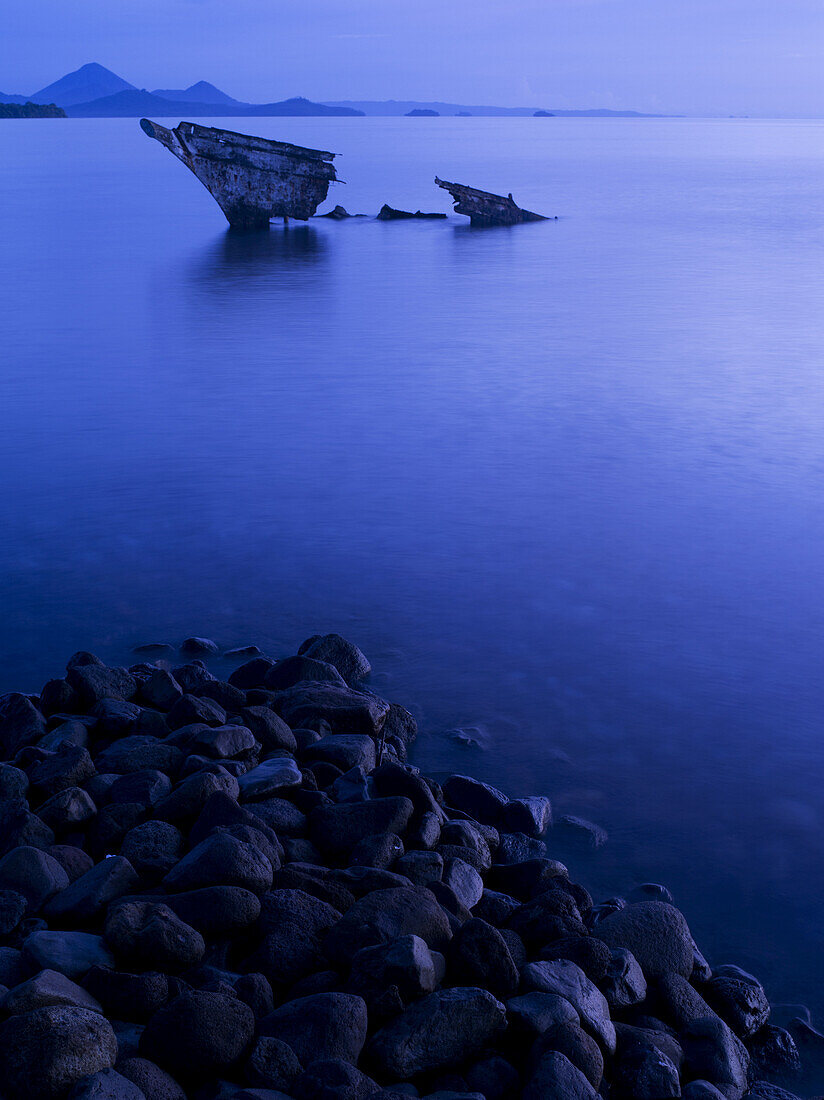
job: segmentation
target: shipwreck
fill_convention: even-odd
[[[326,199],[330,183],[337,180],[332,153],[187,122],[170,129],[144,118],[139,123],[148,136],[160,142],[185,164],[213,196],[232,227],[245,230],[265,228],[272,218],[279,217],[306,220],[315,214],[318,206]]]
[[[469,217],[471,225],[483,227],[489,226],[512,225],[521,223],[550,220],[545,216],[520,208],[514,201],[511,193],[506,197],[463,185],[442,180],[436,176],[435,183],[449,192],[453,200],[455,212]]]

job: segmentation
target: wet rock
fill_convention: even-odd
[[[319,683],[326,682],[342,687],[346,687],[346,682],[334,666],[302,655],[285,658],[266,673],[265,686],[273,691],[285,691],[300,683],[309,682]]]
[[[365,1041],[367,1030],[367,1006],[359,996],[333,992],[304,997],[285,1003],[260,1022],[260,1034],[276,1037],[291,1047],[301,1064],[308,1068],[314,1061],[334,1059],[356,1064]]]
[[[75,1007],[49,1006],[21,1015],[13,1016],[0,1026],[0,1082],[9,1100],[62,1100],[68,1090],[79,1080],[91,1074],[113,1067],[118,1053],[115,1035],[109,1023],[97,1012]]]
[[[271,757],[241,777],[239,781],[240,796],[245,800],[251,801],[263,799],[300,785],[303,778],[294,758],[290,755],[284,753]]]
[[[691,1077],[708,1080],[732,1100],[740,1100],[747,1088],[748,1057],[743,1045],[737,1042],[732,1032],[724,1022],[716,1016],[691,1021],[685,1026],[680,1036],[685,1058],[685,1067]]]
[[[773,1081],[783,1082],[790,1081],[800,1076],[802,1067],[801,1059],[796,1043],[789,1031],[770,1024],[763,1026],[752,1038],[749,1047],[753,1067],[758,1075]]]
[[[517,864],[533,859],[545,858],[547,854],[547,846],[543,841],[530,837],[522,833],[505,833],[500,833],[500,843],[495,855],[495,862],[502,864]]]
[[[614,1053],[616,1045],[615,1029],[610,1018],[608,1003],[603,995],[575,963],[564,960],[529,963],[522,972],[522,985],[525,990],[549,993],[565,997],[577,1011],[582,1022],[601,1042],[607,1052]]]
[[[508,798],[498,789],[468,776],[455,774],[449,777],[443,786],[444,796],[449,805],[468,814],[480,822],[492,825],[496,825],[504,808],[508,802]]]
[[[311,726],[320,721],[327,721],[333,733],[357,733],[377,737],[380,733],[389,711],[389,704],[375,696],[332,683],[311,682],[298,684],[284,691],[277,699],[277,710],[291,728]]]
[[[291,1046],[279,1039],[269,1036],[261,1036],[256,1041],[244,1068],[245,1080],[249,1085],[291,1093],[294,1083],[303,1071],[301,1064]]]
[[[500,828],[507,832],[524,834],[531,838],[542,838],[552,823],[552,811],[550,799],[543,797],[530,797],[511,800],[502,807],[498,823]]]
[[[227,1069],[239,1060],[254,1036],[255,1020],[251,1009],[235,997],[213,992],[189,991],[178,996],[153,1016],[146,1026],[140,1041],[140,1054],[164,1068],[175,1076],[204,1078]]]
[[[132,1056],[118,1061],[118,1072],[142,1090],[147,1100],[186,1100],[185,1094],[182,1089],[174,1079],[157,1065],[141,1057]]]
[[[8,1015],[19,1015],[50,1006],[59,1006],[81,1008],[100,1013],[103,1011],[101,1004],[84,989],[59,972],[44,968],[40,973],[9,990],[2,1002],[2,1010]]]
[[[328,932],[324,941],[324,951],[333,964],[346,966],[355,953],[362,948],[391,942],[405,935],[418,935],[430,948],[443,953],[451,938],[451,930],[445,913],[429,890],[425,888],[408,886],[376,890],[359,899]]]
[[[28,845],[22,845],[13,849],[0,860],[0,881],[4,888],[13,890],[24,897],[30,912],[35,913],[53,896],[69,886],[68,876],[60,863],[45,851]]]
[[[299,655],[333,665],[349,684],[363,679],[371,670],[370,663],[357,646],[337,634],[328,634],[307,639],[299,649]]]
[[[139,883],[139,876],[129,861],[121,856],[113,856],[102,861],[51,899],[44,908],[44,912],[49,919],[66,926],[93,924],[105,911],[109,903],[136,889]]]
[[[107,944],[126,965],[132,965],[139,969],[162,968],[173,972],[184,970],[197,964],[205,953],[205,942],[199,932],[178,918],[172,910],[158,901],[123,899],[110,907],[105,921],[105,939]]]
[[[169,986],[167,975],[157,971],[149,971],[138,974],[114,970],[94,965],[83,978],[83,988],[99,1002],[108,1017],[145,1022],[168,1001]]]
[[[744,1038],[754,1035],[769,1019],[770,1006],[764,990],[756,978],[734,966],[721,966],[716,969],[712,978],[702,987],[702,993],[709,1004],[729,1025],[738,1036]]]
[[[454,935],[448,949],[448,965],[450,980],[457,985],[480,986],[490,991],[494,996],[503,999],[514,994],[518,988],[519,974],[506,942],[499,931],[483,920],[475,918],[466,922]]]
[[[377,220],[385,221],[392,220],[412,220],[447,219],[447,214],[437,212],[431,213],[425,213],[419,210],[414,213],[393,208],[386,204],[384,204],[379,212],[376,216]]]
[[[611,949],[625,948],[634,955],[648,980],[660,978],[671,972],[689,979],[693,966],[692,938],[685,919],[679,911],[667,903],[650,901],[631,904],[598,922],[593,934],[604,940]]]
[[[386,1075],[404,1079],[429,1071],[437,1071],[461,1064],[481,1052],[505,1023],[505,1007],[484,989],[459,987],[434,992],[406,1009],[402,1014],[375,1034],[369,1045],[370,1056]]]
[[[216,655],[219,651],[218,645],[212,640],[208,638],[194,636],[186,639],[181,643],[180,648],[181,653],[199,656],[205,656]]]
[[[607,843],[608,837],[606,830],[594,823],[582,818],[571,815],[564,815],[556,821],[555,832],[566,842],[590,851],[598,850]]]

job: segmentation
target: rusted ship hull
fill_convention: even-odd
[[[514,202],[511,193],[506,197],[483,191],[463,185],[442,180],[436,176],[435,183],[449,192],[453,200],[455,212],[468,216],[472,225],[481,227],[507,225],[547,220],[545,216],[522,209]]]
[[[265,228],[273,217],[308,220],[327,197],[329,184],[337,179],[333,159],[336,154],[183,121],[173,130],[146,119],[141,119],[140,126],[148,136],[160,142],[185,164],[213,196],[232,227],[243,230]]]

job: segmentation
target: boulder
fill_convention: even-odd
[[[299,649],[299,656],[326,663],[334,666],[346,682],[351,684],[361,680],[371,672],[370,663],[358,647],[341,636],[333,633],[307,639]]]
[[[64,869],[56,859],[43,850],[27,845],[22,845],[13,849],[0,860],[0,881],[4,888],[13,890],[25,897],[30,913],[36,913],[53,896],[69,886],[69,879]]]
[[[522,1093],[522,1100],[599,1100],[598,1094],[582,1072],[574,1066],[564,1054],[558,1051],[547,1051],[540,1060]]]
[[[361,734],[338,734],[322,738],[303,751],[302,758],[308,762],[325,761],[336,765],[344,771],[354,767],[361,767],[367,774],[375,768],[375,743],[370,736]]]
[[[77,1007],[49,1006],[10,1018],[0,1026],[0,1085],[9,1100],[63,1100],[68,1090],[82,1078],[114,1066],[118,1052],[117,1041],[110,1024],[100,1013]]]
[[[458,987],[434,992],[412,1005],[373,1036],[369,1046],[369,1055],[385,1074],[393,1078],[407,1079],[423,1072],[444,1070],[462,1064],[482,1051],[505,1024],[506,1013],[503,1005],[484,989]]]
[[[236,997],[218,993],[191,990],[179,995],[153,1016],[143,1032],[140,1041],[140,1054],[173,1074],[188,1078],[205,1078],[223,1072],[239,1061],[254,1036],[255,1020],[251,1009]]]
[[[131,1056],[117,1062],[119,1073],[125,1077],[142,1090],[147,1100],[186,1100],[186,1096],[182,1089],[174,1079],[157,1065],[143,1058],[135,1056]]]
[[[769,1020],[770,1006],[764,990],[756,978],[734,966],[722,966],[716,968],[711,979],[701,988],[707,1002],[729,1025],[740,1038],[750,1038]]]
[[[113,1069],[106,1069],[80,1080],[71,1091],[67,1100],[148,1100],[143,1091],[132,1082]]]
[[[518,990],[519,974],[506,942],[500,932],[482,919],[472,918],[455,932],[449,946],[447,960],[450,979],[455,985],[469,985],[483,987],[502,999],[513,995]]]
[[[34,705],[28,697],[20,693],[8,693],[0,697],[0,756],[5,759],[13,758],[20,749],[38,742],[46,732],[46,723],[43,715]]]
[[[369,1004],[379,999],[390,986],[396,987],[401,1000],[407,1002],[434,991],[444,976],[445,964],[443,956],[430,950],[424,941],[417,936],[407,935],[387,944],[364,948],[356,953],[352,962],[348,991],[359,995]]]
[[[12,889],[0,889],[0,936],[7,936],[17,928],[25,915],[27,908],[27,902],[25,897],[17,891]]]
[[[280,792],[300,785],[304,779],[293,757],[285,752],[280,752],[266,760],[240,777],[238,784],[241,798],[247,801],[254,801],[268,798]]]
[[[116,741],[96,757],[98,772],[122,774],[147,769],[155,769],[172,776],[177,775],[183,761],[183,754],[180,749],[153,736],[137,734]]]
[[[133,676],[124,668],[108,668],[100,663],[71,667],[67,672],[66,680],[76,693],[81,706],[89,710],[104,699],[127,701],[133,698],[137,689],[137,683]]]
[[[253,733],[257,741],[261,743],[265,752],[276,750],[284,750],[294,754],[297,750],[297,742],[294,734],[287,724],[269,706],[249,706],[242,709],[241,716],[245,724]]]
[[[469,910],[473,908],[482,897],[484,888],[481,874],[462,858],[445,858],[441,880],[442,884],[451,890],[462,906]]]
[[[606,917],[596,925],[593,933],[613,949],[624,948],[632,953],[640,965],[648,981],[673,973],[689,978],[693,968],[693,954],[692,937],[686,921],[681,913],[666,902],[646,901],[632,904]]]
[[[136,974],[95,966],[88,971],[83,980],[83,987],[101,1006],[108,1016],[117,1019],[126,1019],[138,1022],[145,1022],[167,1002],[169,991],[169,982],[165,974],[157,971],[148,971]]]
[[[506,1002],[508,1018],[514,1030],[531,1038],[535,1038],[550,1029],[566,1022],[580,1023],[579,1014],[566,997],[548,993],[534,992],[514,997]]]
[[[156,769],[143,769],[118,777],[109,787],[108,798],[110,803],[139,803],[148,808],[154,805],[170,794],[172,787],[171,779],[163,772]]]
[[[497,825],[503,810],[509,800],[500,790],[471,777],[457,774],[449,777],[443,785],[444,797],[449,805],[467,814],[478,821],[486,824]]]
[[[520,833],[532,838],[542,838],[552,823],[552,808],[549,798],[535,796],[511,800],[502,807],[498,823],[499,827],[507,832]]]
[[[605,976],[600,987],[612,1009],[623,1009],[642,1002],[647,994],[647,984],[640,966],[632,953],[624,948],[618,948],[610,952],[610,959]]]
[[[237,886],[260,894],[272,886],[273,867],[268,858],[256,847],[240,840],[226,832],[216,832],[198,844],[165,876],[164,883],[167,889],[173,892],[187,891],[215,885]]]
[[[172,910],[158,900],[143,900],[126,898],[110,906],[105,923],[105,938],[108,945],[124,963],[143,969],[161,968],[171,971],[181,971],[197,964],[205,953],[205,942],[199,932],[178,918]]]
[[[109,903],[134,890],[139,883],[139,876],[129,861],[121,856],[113,856],[103,860],[51,899],[43,909],[47,918],[68,927],[95,923],[104,913]]]
[[[102,1006],[91,994],[61,973],[45,968],[37,975],[9,990],[2,1002],[2,1010],[9,1015],[20,1015],[43,1007],[56,1006],[81,1008],[100,1013],[104,1012]]]
[[[264,681],[266,687],[273,691],[284,691],[306,681],[318,683],[326,681],[345,688],[346,682],[333,665],[304,656],[299,655],[285,658],[267,672]]]
[[[30,769],[29,777],[32,787],[41,798],[45,799],[61,791],[71,787],[80,786],[95,774],[95,766],[86,748],[63,741],[54,752]]]
[[[163,899],[164,903],[183,921],[197,930],[207,939],[232,937],[255,924],[261,913],[261,901],[255,893],[240,887],[217,885],[171,895]]]
[[[614,1053],[616,1046],[615,1029],[610,1018],[609,1007],[604,996],[575,963],[565,960],[529,963],[522,972],[522,982],[524,990],[550,993],[565,997],[576,1010],[582,1022],[599,1040],[607,1052]]]
[[[171,673],[165,669],[158,668],[145,680],[140,684],[139,693],[141,700],[148,706],[163,711],[169,711],[183,695],[183,691],[180,685]]]
[[[269,1036],[260,1036],[255,1042],[244,1068],[244,1078],[249,1085],[278,1090],[291,1093],[293,1085],[303,1071],[301,1064],[291,1046],[279,1039]]]
[[[280,888],[267,893],[263,900],[259,925],[263,938],[257,950],[246,962],[245,969],[262,972],[273,985],[290,985],[314,971],[322,969],[324,964],[322,945],[324,936],[340,919],[340,913],[330,905],[300,889],[286,889]]]
[[[681,1032],[680,1037],[683,1049],[686,1069],[690,1077],[707,1080],[717,1087],[731,1100],[740,1100],[747,1088],[747,1073],[749,1061],[745,1048],[735,1037],[730,1029],[720,1018],[714,1016],[689,1022]]]
[[[381,833],[403,834],[415,808],[408,798],[394,796],[361,802],[317,807],[309,816],[309,838],[321,851],[333,856],[343,856],[366,837]]]
[[[362,998],[349,994],[330,992],[300,998],[283,1004],[260,1022],[260,1033],[279,1039],[291,1047],[301,1064],[307,1067],[317,1060],[337,1059],[356,1064],[365,1041],[367,1030],[367,1008]]]
[[[161,877],[169,872],[183,856],[184,844],[183,835],[173,824],[162,821],[151,820],[135,826],[126,833],[121,844],[121,855],[128,860],[139,874],[152,878]]]
[[[326,935],[323,950],[334,965],[345,967],[360,948],[393,942],[404,935],[417,935],[432,949],[444,952],[451,938],[451,929],[447,916],[430,891],[424,887],[403,886],[375,890],[356,901]]]
[[[58,971],[71,979],[80,979],[94,965],[114,967],[114,958],[100,936],[78,931],[55,931],[42,929],[31,933],[23,942],[23,953],[30,963],[41,969],[50,969]]]
[[[327,721],[333,733],[363,733],[375,738],[380,734],[389,711],[389,704],[375,696],[330,682],[303,682],[284,691],[276,700],[276,710],[292,729],[314,725],[320,721]]]

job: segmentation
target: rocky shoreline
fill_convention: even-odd
[[[14,693],[0,699],[0,897],[0,1100],[360,1100],[417,1096],[438,1100],[631,1100],[792,1099],[824,1057],[824,1039],[802,1013],[777,1025],[759,981],[733,965],[709,967],[665,888],[648,884],[629,897],[596,904],[553,855],[552,807],[545,796],[512,798],[468,776],[452,775],[441,785],[405,762],[417,728],[409,712],[368,690],[369,662],[355,645],[334,634],[309,638],[295,656],[272,662],[254,648],[221,655],[239,664],[224,681],[206,667],[218,648],[207,639],[188,639],[181,647],[141,646],[144,663],[117,669],[82,651],[36,696]],[[566,820],[595,844],[601,839],[586,823]]]

